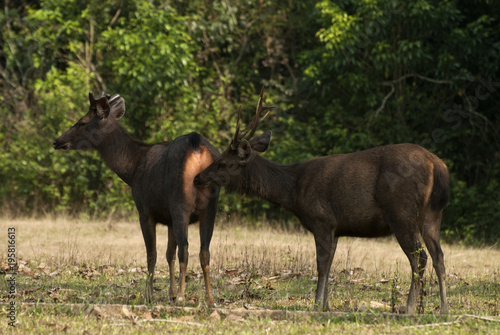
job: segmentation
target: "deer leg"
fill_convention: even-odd
[[[151,218],[143,214],[140,214],[140,223],[143,236],[145,243],[147,255],[147,261],[148,273],[146,283],[145,299],[146,303],[152,303],[153,285],[153,278],[157,255],[156,248],[156,222]]]
[[[330,229],[330,231],[315,232],[314,235],[316,247],[316,251],[318,276],[318,283],[313,311],[323,310],[329,310],[328,301],[328,279],[329,273],[337,245],[338,238],[334,237],[334,231]]]
[[[440,289],[441,309],[441,314],[448,314],[448,307],[446,299],[445,269],[444,260],[444,256],[440,244],[440,229],[442,212],[429,211],[426,216],[422,231],[422,237],[433,261],[433,266],[436,272]]]
[[[188,228],[189,216],[184,213],[185,212],[174,214],[171,210],[172,216],[172,225],[175,237],[178,247],[179,269],[179,288],[176,300],[179,304],[183,304],[185,301],[185,295],[186,279],[188,260],[189,255],[188,250],[188,238],[187,240]]]
[[[328,286],[328,276],[330,272],[333,260],[336,250],[338,241],[338,237],[334,237],[332,242],[331,257],[330,261],[329,262],[329,266],[327,272],[327,284]],[[324,300],[326,304],[326,310],[329,310],[328,297],[328,288],[327,286],[325,290],[324,293]]]
[[[175,254],[177,246],[174,233],[173,231],[173,227],[168,227],[168,242],[166,254],[166,259],[169,266],[170,278],[169,298],[173,301],[176,297],[177,291],[176,285],[175,270]]]
[[[216,206],[210,206],[200,213],[200,239],[201,243],[200,252],[199,256],[204,278],[206,290],[207,302],[208,307],[214,307],[214,303],[212,294],[211,290],[210,279],[210,253],[209,248],[213,233],[214,224],[216,212]]]
[[[394,220],[390,225],[402,249],[408,258],[410,263],[412,273],[410,289],[407,302],[407,307],[406,314],[414,314],[417,306],[417,298],[423,283],[423,277],[427,260],[427,256],[420,242],[416,224],[405,225],[401,224],[409,220]],[[397,226],[397,230],[393,228]]]

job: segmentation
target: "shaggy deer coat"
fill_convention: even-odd
[[[169,294],[172,299],[176,298],[179,303],[184,303],[185,281],[188,259],[188,224],[199,221],[201,246],[199,255],[205,281],[208,305],[213,307],[213,299],[210,286],[209,273],[210,256],[209,247],[213,231],[218,199],[219,188],[216,186],[205,189],[196,188],[193,183],[194,176],[212,163],[220,154],[201,134],[193,133],[178,137],[174,141],[148,145],[132,139],[118,122],[125,112],[125,100],[118,95],[112,97],[103,94],[96,100],[90,91],[89,97],[90,105],[88,113],[54,142],[54,148],[69,150],[91,149],[97,150],[110,169],[131,187],[133,196],[139,215],[140,224],[147,252],[148,277],[145,296],[146,302],[151,302],[153,290],[153,277],[157,257],[156,238],[156,223],[168,225],[168,242],[166,256],[170,271],[170,287]],[[175,282],[175,254],[177,246],[180,269],[179,279],[180,283],[178,293]]]

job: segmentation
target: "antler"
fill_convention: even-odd
[[[253,119],[243,131],[240,131],[241,113],[241,106],[239,107],[238,112],[238,117],[236,130],[233,139],[231,143],[231,147],[234,151],[237,146],[242,139],[250,140],[255,133],[258,126],[268,115],[270,110],[274,109],[274,106],[263,106],[262,104],[264,89],[264,87],[262,87],[255,113],[255,115]],[[268,111],[264,116],[260,118],[260,114],[265,111]],[[248,134],[248,136],[244,137]]]
[[[119,94],[115,94],[112,96],[108,94],[105,96],[108,98],[108,102],[110,106],[110,107],[116,104],[121,96]]]

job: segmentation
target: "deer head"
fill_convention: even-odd
[[[54,141],[53,145],[55,149],[73,150],[84,150],[95,149],[102,143],[105,135],[111,133],[116,127],[117,122],[125,113],[125,100],[117,94],[111,96],[103,92],[96,100],[91,92],[89,92],[89,101],[90,105],[87,114],[77,121],[77,123],[70,128],[58,138]]]
[[[268,115],[270,110],[275,106],[262,106],[263,90],[262,88],[259,98],[254,117],[244,130],[240,130],[241,116],[241,105],[238,111],[236,130],[229,146],[220,157],[202,172],[196,176],[194,181],[196,186],[207,186],[213,184],[220,186],[231,186],[239,181],[238,177],[252,160],[256,152],[260,153],[266,151],[270,142],[271,136],[270,129],[257,137],[253,137],[258,126]],[[268,111],[264,116],[260,117],[261,113]]]

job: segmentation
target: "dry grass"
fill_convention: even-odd
[[[81,222],[67,219],[43,220],[12,220],[0,219],[0,232],[4,232],[6,240],[8,227],[16,227],[17,258],[23,260],[32,260],[48,262],[57,267],[83,263],[105,265],[134,266],[144,266],[146,256],[144,244],[138,222],[118,222],[113,224],[101,222]],[[286,271],[316,274],[314,242],[311,234],[300,230],[289,232],[267,225],[260,228],[251,229],[240,227],[236,223],[217,222],[211,244],[212,270],[220,271],[232,268],[259,269],[264,275]],[[380,275],[397,271],[407,272],[409,265],[406,257],[394,238],[373,239],[341,238],[337,250],[332,269],[333,273],[346,269],[362,268],[364,271]],[[500,250],[493,248],[467,248],[459,246],[443,245],[447,270],[449,274],[466,273],[471,276],[488,276],[500,272]],[[190,226],[189,235],[190,250],[189,268],[198,273],[199,268],[198,253],[200,244],[197,224]],[[166,250],[167,228],[159,225],[157,229],[158,261],[158,268],[167,268],[165,257],[161,257]],[[1,259],[7,255],[0,255]]]
[[[134,312],[109,312],[119,304],[131,309],[142,303],[145,284],[146,251],[138,222],[88,222],[65,219],[11,220],[3,218],[0,222],[0,232],[7,241],[7,227],[16,227],[17,258],[25,267],[18,277],[18,322],[17,333],[110,333],[129,334],[174,331],[198,334],[202,328],[213,333],[312,333],[335,332],[358,334],[381,333],[412,333],[467,334],[471,332],[488,333],[500,332],[500,250],[493,248],[467,248],[450,245],[443,245],[447,270],[448,299],[452,316],[439,318],[439,291],[430,261],[426,277],[425,314],[414,318],[395,318],[390,314],[393,301],[398,307],[405,304],[410,278],[409,262],[394,238],[374,239],[341,238],[332,269],[329,300],[333,314],[319,317],[310,314],[314,299],[316,268],[313,235],[300,229],[288,231],[266,224],[259,228],[248,228],[247,224],[217,221],[211,246],[211,280],[217,306],[228,313],[214,316],[212,312],[204,310],[204,287],[198,259],[199,237],[197,224],[190,226],[189,240],[190,244],[189,279],[186,293],[188,306],[195,306],[191,310],[177,309],[167,296],[167,266],[164,254],[166,250],[167,227],[157,226],[157,242],[159,255],[155,280],[154,307],[164,311],[153,312],[153,306],[141,306],[152,313]],[[287,320],[237,313],[268,310],[283,313],[299,313],[301,319]],[[8,314],[5,304],[10,301],[2,279],[0,286],[0,318],[5,319]],[[5,265],[7,254],[0,254],[0,272]],[[74,303],[81,307],[76,311],[71,309]],[[464,314],[481,315],[476,317]]]

